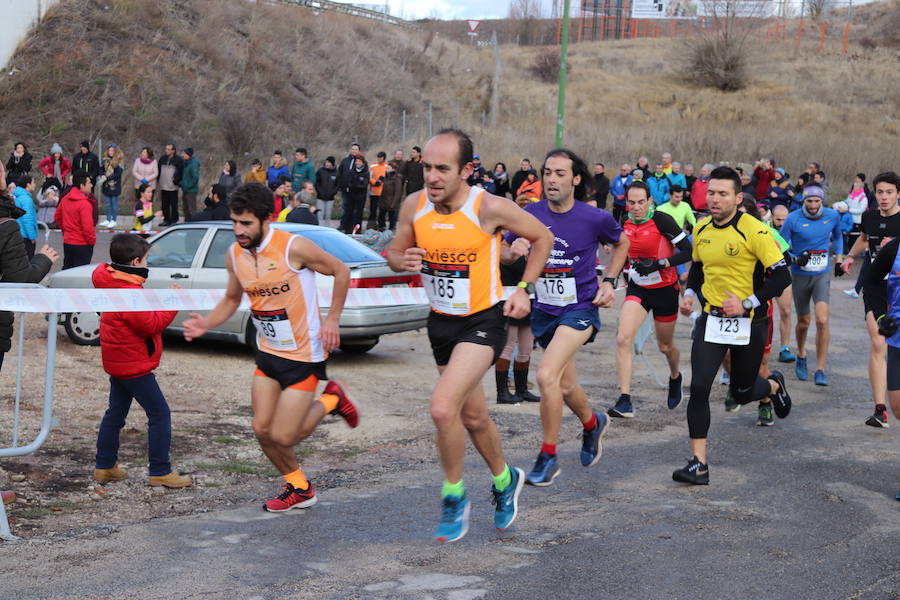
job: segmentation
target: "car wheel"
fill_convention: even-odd
[[[373,340],[357,341],[350,341],[341,343],[340,348],[342,352],[350,354],[361,354],[367,352],[376,346],[379,340],[377,338]]]
[[[70,339],[77,345],[92,346],[96,346],[100,344],[100,334],[99,330],[100,322],[100,313],[96,312],[79,312],[77,313],[71,313],[66,316],[63,324],[66,332]]]

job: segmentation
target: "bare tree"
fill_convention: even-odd
[[[519,45],[528,45],[539,43],[540,31],[540,20],[543,15],[543,9],[541,0],[511,0],[509,12],[509,18],[511,22],[512,33],[512,37],[517,40]]]
[[[805,0],[806,10],[808,16],[814,21],[818,21],[829,13],[835,4],[835,0]]]

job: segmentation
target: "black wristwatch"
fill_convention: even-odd
[[[617,278],[611,277],[603,277],[602,282],[610,283],[614,288],[615,288],[617,284]]]
[[[525,290],[528,295],[531,295],[535,293],[535,284],[531,282],[519,281],[516,286]]]
[[[742,307],[745,311],[750,311],[754,308],[753,303],[749,298],[748,299],[744,299],[741,303]]]

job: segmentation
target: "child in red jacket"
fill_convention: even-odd
[[[117,465],[120,431],[124,424],[133,399],[144,409],[148,419],[149,485],[176,488],[190,486],[193,480],[174,471],[170,463],[171,428],[170,409],[153,373],[159,364],[162,352],[161,334],[177,315],[176,311],[149,311],[145,312],[104,312],[100,321],[101,354],[104,369],[110,376],[109,406],[101,422],[98,435],[94,480],[102,483],[124,479],[129,475]],[[148,276],[147,257],[150,246],[141,236],[130,234],[117,234],[110,240],[110,264],[100,264],[91,276],[95,288],[111,288],[140,289]]]

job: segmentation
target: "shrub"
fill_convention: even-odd
[[[747,58],[744,46],[737,40],[724,36],[715,35],[690,42],[687,64],[688,76],[699,85],[706,87],[710,87],[726,92],[740,91],[747,85]]]
[[[545,83],[553,83],[558,82],[560,66],[560,53],[554,50],[546,50],[539,53],[532,64],[529,68],[530,72],[541,81]]]

